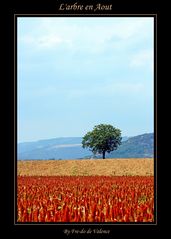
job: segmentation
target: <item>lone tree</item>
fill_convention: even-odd
[[[98,153],[102,154],[104,160],[105,158],[105,154],[106,152],[110,153],[111,151],[116,150],[121,143],[122,138],[121,135],[121,130],[113,127],[112,125],[105,124],[101,124],[96,126],[95,126],[93,130],[92,131],[87,133],[83,138],[82,143],[82,147],[85,148],[90,148],[90,149],[94,154]]]

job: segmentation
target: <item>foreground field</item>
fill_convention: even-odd
[[[91,159],[83,160],[39,160],[17,161],[17,174],[21,176],[61,176],[90,176],[95,175],[104,176],[132,176],[136,175],[143,176],[154,176],[154,160],[149,158],[145,159],[139,159],[99,159],[93,160],[95,159],[89,160]]]
[[[154,178],[151,176],[66,176],[36,177],[18,176],[17,213],[18,211],[17,220],[19,222],[154,222]]]

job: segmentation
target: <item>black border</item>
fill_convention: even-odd
[[[15,50],[16,46],[13,41],[14,37],[14,15],[21,14],[20,16],[27,14],[48,14],[55,14],[56,17],[58,12],[57,7],[56,1],[53,1],[52,4],[47,1],[45,3],[41,1],[36,6],[34,1],[31,0],[27,2],[16,4],[15,2],[7,7],[7,13],[4,18],[6,24],[4,30],[6,38],[4,45],[6,45],[4,57],[6,65],[5,72],[5,76],[7,76],[6,86],[7,94],[6,106],[3,110],[7,116],[6,124],[7,122],[7,130],[5,130],[5,140],[7,144],[6,153],[7,151],[6,157],[11,160],[6,162],[6,168],[8,173],[7,182],[8,186],[4,190],[6,196],[5,200],[7,204],[4,215],[4,221],[8,228],[7,232],[24,233],[27,231],[27,235],[32,236],[33,232],[43,233],[47,232],[48,229],[58,237],[61,236],[66,236],[62,233],[63,228],[71,228],[74,226],[61,226],[61,227],[45,225],[14,225],[14,216],[13,211],[14,208],[13,195],[17,193],[14,190],[14,179],[14,168],[17,170],[14,164],[14,151],[16,153],[16,145],[14,145],[17,131],[17,114],[14,114],[14,96],[17,103],[17,97],[14,91],[17,92],[17,84],[14,84],[14,74],[17,80],[16,69],[15,71],[13,61],[16,61],[16,54]],[[95,237],[101,237],[114,238],[116,235],[122,237],[124,232],[127,237],[128,233],[138,236],[147,237],[146,230],[148,231],[148,236],[154,236],[154,233],[160,231],[160,220],[159,211],[158,209],[157,221],[157,225],[142,225],[142,229],[140,225],[116,225],[111,229],[110,224],[103,226],[105,230],[110,229],[111,231],[110,235],[100,235],[96,234]],[[120,5],[114,2],[115,8],[110,14],[116,14],[119,16],[129,14],[136,14],[133,16],[140,16],[140,14],[157,15],[157,25],[161,26],[158,24],[160,15],[159,9],[157,3],[153,4],[148,3],[148,9],[144,2],[140,4],[135,5],[135,3],[130,4],[130,1],[123,5],[121,1]],[[154,123],[155,130],[154,131],[155,143],[155,156],[158,156],[158,149],[157,145],[158,139],[157,124],[157,116]],[[155,82],[154,86],[156,90],[155,93],[155,116],[157,113],[157,85]],[[156,71],[158,66],[157,64],[158,50],[155,53],[155,59],[156,63],[154,72],[157,80],[157,75]],[[155,42],[155,48],[158,49],[158,33],[161,29],[157,26],[157,42]],[[158,202],[160,198],[160,194],[157,193],[157,209],[159,204]],[[69,17],[75,14],[75,12],[70,12],[70,15],[66,14],[65,16]],[[84,226],[84,228],[93,227],[89,224]],[[104,17],[108,17],[109,13],[103,13]],[[78,235],[74,234],[74,238],[76,237],[80,238],[82,235]],[[81,227],[78,225],[73,227],[76,229]],[[158,171],[156,177],[158,182]],[[86,15],[76,13],[81,16]],[[159,159],[157,164],[160,165]],[[100,12],[98,16],[102,16]],[[104,0],[98,2],[105,2]],[[9,194],[9,187],[11,191]],[[58,0],[57,3],[61,3]],[[141,236],[139,233],[141,230]]]

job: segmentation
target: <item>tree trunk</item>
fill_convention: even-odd
[[[103,151],[103,159],[105,159],[105,151]]]

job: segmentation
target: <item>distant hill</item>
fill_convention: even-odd
[[[118,149],[119,150],[116,150],[107,155],[106,156],[106,157],[113,158],[150,158],[154,156],[154,134],[152,133],[147,133],[149,134],[144,134],[133,137],[131,137],[127,140],[123,142],[122,143]]]
[[[88,149],[83,149],[81,142],[83,137],[67,137],[63,138],[57,138],[32,142],[27,142],[19,143],[17,148],[18,156],[18,160],[23,160],[52,159],[75,159],[88,158],[92,158],[92,152]],[[122,144],[117,150],[110,153],[105,156],[111,158],[127,158],[132,157],[138,158],[153,157],[153,150],[154,146],[153,133],[148,133],[150,134],[145,134],[133,137],[123,137]]]
[[[18,146],[18,159],[24,160],[25,159],[33,159],[31,160],[38,159],[68,159],[81,158],[91,154],[91,152],[87,149],[83,149],[81,145],[82,137],[66,137],[62,138],[58,138],[46,140],[42,140],[33,142],[29,142],[19,143]]]

